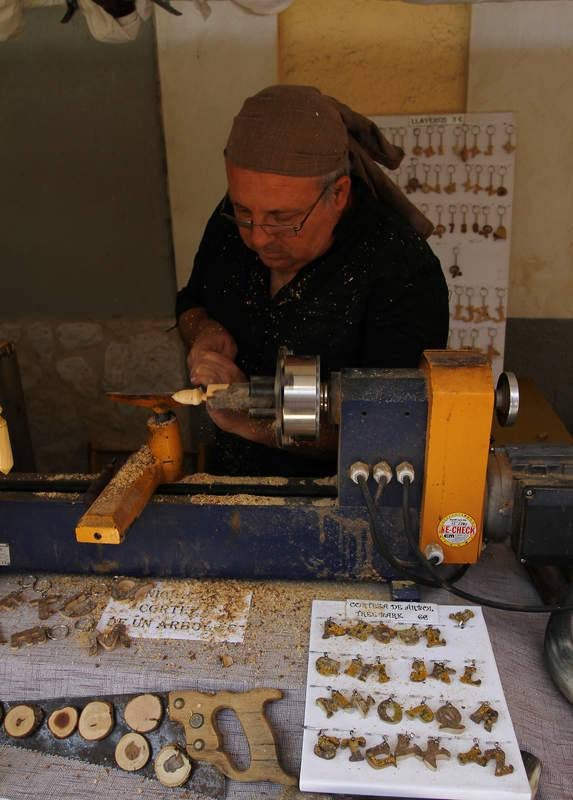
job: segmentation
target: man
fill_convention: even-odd
[[[225,152],[228,193],[210,219],[198,251],[189,283],[177,296],[177,313],[180,332],[189,349],[188,363],[192,384],[243,382],[253,375],[274,375],[278,347],[284,345],[298,355],[320,355],[322,378],[344,367],[417,367],[423,350],[446,347],[448,327],[448,301],[446,284],[438,261],[424,240],[433,227],[382,172],[373,159],[393,169],[399,164],[404,152],[388,143],[371,122],[313,88],[287,85],[267,88],[247,101],[234,121]],[[290,451],[278,449],[270,422],[250,419],[245,413],[208,409],[218,431],[210,471],[222,474],[309,476],[335,473],[336,432],[324,426],[318,443],[303,443]]]

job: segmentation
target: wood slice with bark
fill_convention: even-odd
[[[6,714],[4,721],[4,727],[7,734],[13,738],[24,738],[30,735],[38,728],[42,721],[43,717],[43,712],[39,707],[26,704],[23,704],[12,707]]]
[[[79,716],[77,709],[71,706],[67,706],[56,709],[49,716],[47,723],[49,729],[54,736],[59,739],[65,739],[72,735],[77,728]]]
[[[155,759],[154,764],[155,773],[158,780],[164,785],[170,787],[178,787],[183,785],[188,779],[191,774],[192,768],[190,760],[185,752],[180,749],[176,744],[169,744],[162,748]]]
[[[161,700],[158,696],[151,694],[145,694],[132,698],[126,705],[124,711],[124,719],[128,726],[134,731],[141,733],[151,732],[159,726],[163,715],[163,708]]]
[[[98,741],[103,739],[109,735],[113,729],[115,722],[113,705],[106,701],[92,701],[85,706],[80,715],[78,729],[81,736],[88,741]]]
[[[138,733],[130,732],[121,737],[117,745],[115,751],[115,760],[119,767],[127,771],[137,771],[146,765],[150,756],[150,747],[145,737]]]

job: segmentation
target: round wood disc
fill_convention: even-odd
[[[150,747],[145,737],[138,733],[131,732],[124,735],[119,741],[115,750],[115,760],[119,767],[127,771],[136,771],[145,766],[149,759],[150,755]]]
[[[92,701],[85,706],[80,715],[78,729],[81,736],[88,741],[98,741],[108,736],[113,729],[115,722],[113,705],[105,701]]]
[[[177,745],[171,744],[163,747],[160,751],[155,759],[154,765],[156,777],[164,785],[170,787],[178,787],[183,785],[188,779],[191,774],[192,768],[190,760],[185,752],[180,749]]]
[[[43,712],[38,707],[30,705],[23,704],[15,706],[8,711],[4,720],[4,727],[8,735],[14,738],[22,738],[26,737],[35,731],[41,723],[43,716]]]
[[[78,724],[79,715],[77,710],[71,706],[66,706],[53,711],[49,717],[47,724],[49,729],[54,736],[59,739],[63,739],[67,738],[74,733]]]
[[[163,706],[161,700],[158,696],[151,694],[144,694],[133,698],[126,705],[124,711],[124,719],[128,726],[134,731],[142,733],[150,732],[156,729],[160,724],[163,714]]]

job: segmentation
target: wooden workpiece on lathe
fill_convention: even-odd
[[[176,392],[171,396],[175,401],[183,405],[198,405],[209,400],[216,392],[228,390],[229,384],[209,384],[204,390],[200,387],[189,389],[184,389]]]

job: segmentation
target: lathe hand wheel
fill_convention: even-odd
[[[498,380],[495,392],[495,410],[498,423],[503,427],[508,427],[513,425],[516,421],[519,410],[519,388],[517,379],[514,373],[506,371],[501,373]]]

